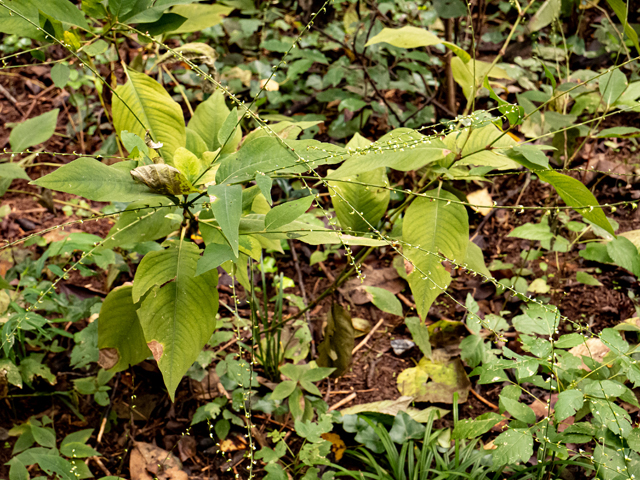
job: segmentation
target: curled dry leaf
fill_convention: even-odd
[[[492,205],[492,198],[487,188],[468,193],[467,195],[467,199],[470,203],[472,208],[479,213],[485,217],[491,210],[490,205]],[[481,206],[477,208],[475,205]]]
[[[182,465],[178,458],[169,452],[154,445],[142,442],[136,442],[135,447],[131,454],[130,461],[130,470],[131,480],[188,480],[188,474],[182,470]]]

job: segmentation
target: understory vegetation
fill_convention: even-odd
[[[374,479],[383,480],[640,478],[640,252],[640,167],[638,145],[640,134],[640,4],[629,0],[389,0],[276,0],[0,0],[0,331],[0,479],[60,479]]]

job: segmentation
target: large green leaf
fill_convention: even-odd
[[[218,4],[210,5],[193,4],[189,5],[180,5],[172,8],[171,13],[177,14],[186,18],[185,22],[175,30],[171,30],[173,34],[182,33],[187,33],[199,31],[218,24],[222,22],[224,16],[228,15],[234,8]]]
[[[14,0],[10,4],[4,3],[5,6],[10,8],[12,12],[8,8],[0,7],[0,33],[12,34],[39,40],[43,40],[43,32],[37,28],[39,25],[39,13],[37,4],[31,0]]]
[[[383,28],[381,32],[369,39],[365,46],[373,45],[384,42],[400,48],[411,48],[422,47],[440,44],[442,41],[435,35],[427,30],[411,26],[406,26],[397,29],[387,28]]]
[[[309,209],[315,197],[312,195],[311,195],[294,200],[288,201],[270,210],[265,216],[265,228],[267,231],[272,230],[277,230],[285,225],[289,224],[299,217]]]
[[[134,304],[132,297],[132,285],[118,287],[111,291],[107,296],[102,305],[98,322],[98,347],[100,351],[100,357],[99,364],[106,369],[114,369],[114,371],[121,371],[146,359],[152,354],[147,346],[139,320],[136,313],[140,304]]]
[[[186,132],[182,109],[158,82],[146,75],[132,70],[127,70],[128,80],[126,84],[117,87],[116,94],[113,99],[113,118],[115,127],[118,134],[125,130],[144,138],[147,128],[154,140],[163,144],[159,151],[164,159],[170,163],[177,148],[186,145]]]
[[[55,109],[33,118],[27,120],[15,126],[12,130],[9,138],[12,150],[20,152],[30,147],[46,142],[53,134],[56,127],[59,109]]]
[[[640,53],[640,45],[637,32],[634,29],[629,23],[627,6],[627,2],[623,0],[607,0],[607,2],[612,9],[615,13],[619,20],[624,26],[624,32],[632,41],[638,53]],[[629,5],[633,5],[630,2]]]
[[[598,207],[598,201],[590,191],[578,180],[566,175],[553,171],[548,170],[546,171],[538,170],[536,173],[540,179],[553,185],[557,192],[567,205],[573,208],[585,218],[615,236],[615,232],[601,208]]]
[[[35,2],[40,10],[46,15],[64,24],[69,25],[76,26],[89,31],[89,27],[85,18],[81,10],[69,0],[47,0],[45,1],[39,1]]]
[[[178,228],[181,222],[179,218],[174,217],[178,208],[172,205],[171,201],[163,196],[145,201],[134,202],[127,206],[126,210],[119,216],[118,220],[107,236],[102,248],[112,248],[116,246],[152,241],[165,237]]]
[[[239,241],[239,228],[240,218],[242,214],[242,187],[239,185],[213,185],[208,188],[208,193],[211,197],[211,209],[224,235],[232,249],[235,256],[238,257]]]
[[[460,157],[456,165],[482,165],[491,166],[497,169],[518,169],[518,164],[506,156],[501,154],[502,151],[513,146],[517,143],[513,138],[505,134],[493,124],[490,124],[479,128],[471,129],[466,129],[460,132],[452,132],[445,138],[445,142],[451,149],[456,151]],[[491,145],[491,149],[487,148]]]
[[[244,143],[238,152],[228,156],[222,160],[216,175],[216,183],[241,182],[252,180],[260,173],[269,175],[273,172],[282,173],[302,173],[323,164],[334,164],[342,161],[345,150],[341,147],[312,140],[291,140],[287,142],[289,148],[285,147],[279,139],[272,137],[259,137]],[[296,152],[292,152],[290,148]]]
[[[512,465],[521,462],[527,462],[533,454],[533,438],[529,429],[509,429],[501,434],[494,440],[494,444],[497,447],[493,455],[494,466]]]
[[[440,258],[433,254],[441,253],[446,257],[461,264],[465,261],[469,235],[468,216],[464,206],[449,201],[457,201],[457,197],[446,191],[431,190],[426,194],[440,199],[432,201],[428,198],[417,198],[407,210],[403,223],[404,255],[413,263],[413,269],[407,277],[417,306],[418,313],[424,320],[431,305],[437,296],[448,287],[451,277],[442,266]]]
[[[584,396],[582,392],[573,389],[561,392],[558,396],[558,399],[554,407],[555,415],[555,419],[559,422],[574,415],[583,406],[584,400]]]
[[[53,172],[32,182],[38,186],[81,196],[93,201],[111,201],[130,202],[139,200],[156,195],[145,185],[136,182],[129,173],[118,168],[110,167],[92,158],[83,157],[64,165]]]
[[[389,186],[385,168],[381,167],[355,176],[353,181],[374,185],[368,186],[345,182],[330,182],[329,187],[332,203],[341,226],[347,231],[364,232],[370,232],[371,226],[375,227],[386,211],[390,200],[390,193],[388,189],[383,187]]]
[[[218,137],[218,133],[221,127],[228,116],[230,111],[226,104],[222,90],[216,90],[207,100],[199,104],[195,111],[193,116],[189,123],[189,128],[195,131],[205,142],[209,151],[214,151],[221,147]],[[237,128],[233,139],[229,141],[222,153],[229,153],[233,151],[242,138],[241,128]]]
[[[29,176],[26,173],[23,167],[22,167],[16,163],[0,163],[0,179],[11,179],[9,180],[18,179],[31,180]]]
[[[423,166],[443,159],[450,151],[447,146],[437,138],[429,138],[411,129],[405,128],[399,128],[385,135],[365,150],[353,155],[345,160],[344,164],[330,176],[334,178],[350,178],[383,167],[387,167],[401,171],[409,171],[418,169]]]
[[[559,17],[561,10],[561,0],[546,0],[532,17],[528,25],[529,32],[536,32],[547,26]]]
[[[183,376],[195,360],[215,329],[218,306],[217,280],[218,276],[215,268],[195,278],[197,262],[200,257],[200,249],[193,243],[181,241],[160,252],[152,252],[143,259],[136,273],[133,290],[133,298],[138,299],[148,291],[151,291],[142,302],[138,315],[147,343],[162,372],[169,395],[173,401],[175,391]]]
[[[493,412],[487,412],[473,419],[462,419],[456,424],[451,436],[455,439],[474,438],[484,434],[500,421],[504,420],[505,417]]]

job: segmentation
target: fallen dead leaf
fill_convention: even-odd
[[[190,458],[196,456],[196,449],[197,443],[195,438],[189,435],[183,435],[178,442],[178,449],[181,461],[185,462]]]
[[[143,442],[136,442],[135,447],[130,456],[130,470],[131,480],[188,480],[188,474],[182,470],[182,465],[178,458],[165,450],[151,444]]]
[[[599,338],[591,338],[586,340],[583,344],[577,346],[570,349],[568,352],[577,357],[582,359],[583,356],[590,357],[594,360],[601,363],[604,357],[611,349],[607,348]],[[582,368],[590,372],[590,369],[582,362]]]
[[[467,200],[471,203],[470,207],[482,215],[485,216],[492,210],[490,206],[492,203],[492,198],[487,188],[468,193],[467,196]],[[482,207],[476,207],[473,205],[479,205]]]
[[[279,89],[279,85],[275,80],[271,79],[272,80],[266,79],[261,79],[260,82],[260,88],[264,88],[264,90],[269,91],[278,91]]]
[[[244,450],[248,447],[244,438],[240,436],[236,436],[235,438],[228,438],[219,443],[219,449],[226,453],[235,451]]]

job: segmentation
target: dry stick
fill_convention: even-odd
[[[449,51],[445,56],[447,89],[447,108],[453,112],[456,112],[456,89],[452,69],[452,62],[453,52]],[[453,18],[447,18],[445,21],[445,37],[446,41],[452,43],[453,41]]]
[[[110,477],[112,475],[100,459],[96,456],[91,456],[93,457],[89,457],[85,463],[88,463],[89,460],[93,460],[96,464],[106,476]]]
[[[330,407],[328,411],[332,411],[337,409],[348,403],[357,397],[357,394],[358,393],[354,392]]]
[[[472,388],[470,388],[471,393],[482,402],[491,408],[495,410],[496,410],[500,408],[494,404],[486,399],[480,395]]]
[[[0,93],[2,93],[9,101],[20,114],[24,116],[24,113],[18,104],[17,100],[16,100],[6,88],[0,84]]]
[[[307,322],[308,326],[311,336],[311,355],[314,359],[316,355],[316,350],[314,333],[314,329],[309,316],[309,312],[307,308],[308,302],[303,277],[294,244],[293,244],[292,240],[289,240],[289,245],[292,255],[300,286],[300,289],[304,303],[305,307],[304,315]]]
[[[383,324],[384,320],[382,317],[378,322],[371,330],[366,336],[352,351],[352,356],[368,342],[368,341],[379,327]]]

